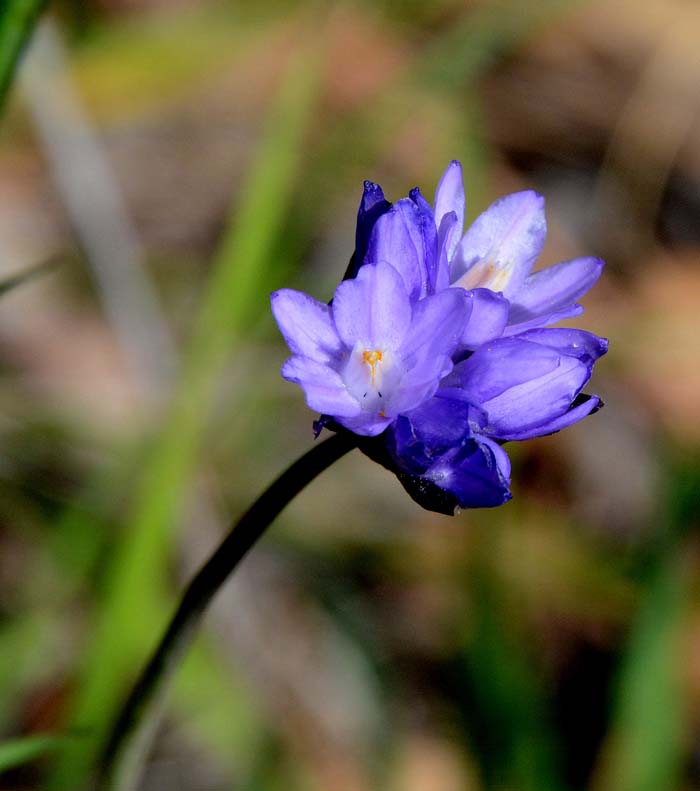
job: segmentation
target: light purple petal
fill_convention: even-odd
[[[506,326],[508,319],[510,304],[503,296],[487,289],[475,289],[466,293],[472,306],[471,314],[464,330],[461,343],[463,348],[472,350],[501,336]]]
[[[387,404],[386,414],[395,416],[414,409],[431,398],[437,390],[441,379],[452,371],[453,363],[451,357],[442,355],[430,358],[415,368],[406,375],[399,386],[392,394]]]
[[[464,323],[470,308],[465,292],[460,289],[447,289],[437,294],[423,299],[414,305],[412,323],[400,353],[407,370],[397,389],[392,395],[387,407],[393,415],[415,408],[435,393],[442,378],[453,370],[452,356],[460,344]]]
[[[348,393],[342,380],[337,371],[321,363],[307,357],[295,356],[286,361],[282,367],[281,374],[286,380],[300,385],[305,393],[307,405],[313,410],[337,417],[350,417],[359,414],[361,410],[359,403]]]
[[[399,201],[376,221],[371,235],[366,258],[366,262],[385,262],[391,264],[401,275],[411,299],[416,300],[428,292],[428,278],[425,262],[424,239],[418,207],[408,197]]]
[[[501,439],[508,439],[529,429],[558,418],[566,412],[590,376],[591,366],[577,359],[561,353],[552,348],[515,337],[496,341],[479,349],[468,359],[457,366],[448,381],[453,384],[459,381],[462,391],[456,390],[452,394],[479,405],[488,412],[488,425],[484,432],[490,436]]]
[[[435,223],[437,228],[440,229],[444,216],[453,211],[456,216],[456,221],[454,233],[450,234],[446,249],[448,260],[450,260],[458,243],[464,227],[465,203],[462,168],[458,161],[453,160],[448,166],[441,178],[436,189],[434,205]]]
[[[340,338],[351,350],[358,341],[368,348],[399,349],[410,326],[412,313],[408,295],[400,274],[389,264],[379,263],[374,265],[366,264],[360,270],[356,278],[342,282],[335,291],[332,308],[332,315]]]
[[[350,418],[340,417],[337,422],[354,433],[364,436],[376,436],[384,431],[392,422],[393,418],[383,417],[376,413],[362,412],[356,417]]]
[[[528,330],[547,327],[560,321],[578,316],[583,313],[583,307],[578,304],[574,304],[555,312],[539,316],[524,322],[514,324],[510,324],[504,329],[503,336],[508,336],[519,335]]]
[[[513,293],[510,323],[521,323],[537,317],[553,314],[573,304],[592,287],[601,274],[604,264],[600,258],[586,257],[563,262],[531,274],[525,281],[518,291]]]
[[[489,422],[486,433],[494,437],[505,440],[521,434],[528,429],[552,421],[566,412],[577,395],[590,377],[590,372],[587,366],[572,358],[564,357],[557,371],[545,376],[527,381],[513,387],[505,393],[483,404],[489,416]]]
[[[580,403],[572,407],[562,415],[536,426],[532,426],[519,432],[513,432],[509,434],[508,440],[524,440],[547,435],[557,432],[581,420],[590,414],[601,408],[602,402],[598,396],[593,395],[587,397]],[[580,395],[577,402],[581,397]]]
[[[435,219],[432,208],[422,195],[417,187],[409,191],[409,197],[414,203],[418,210],[418,219],[422,242],[422,252],[418,250],[422,257],[422,264],[427,280],[427,284],[422,295],[435,293],[438,268],[438,237]]]
[[[468,294],[461,289],[446,289],[440,293],[424,298],[413,305],[411,324],[402,344],[401,355],[409,367],[419,361],[433,356],[444,355],[451,356],[459,346],[472,306],[472,302]]]
[[[494,341],[479,348],[467,359],[456,365],[452,373],[441,386],[441,392],[448,390],[452,393],[449,397],[456,397],[480,405],[498,396],[524,381],[548,375],[557,369],[559,362],[559,356],[555,351],[531,342],[523,341],[518,338],[507,338]]]
[[[284,338],[293,354],[306,356],[323,363],[328,363],[339,358],[342,351],[342,344],[338,335],[328,306],[301,292],[289,289],[282,289],[271,294],[271,304],[273,315]]]
[[[546,235],[546,224],[544,212],[544,198],[533,191],[524,191],[506,196],[498,200],[476,219],[457,246],[452,263],[451,282],[467,289],[485,287],[502,293],[508,298],[519,291],[542,249]]]
[[[583,330],[567,328],[545,328],[526,331],[520,337],[521,339],[541,344],[578,359],[586,363],[591,364],[608,352],[608,340]]]

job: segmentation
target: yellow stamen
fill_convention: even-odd
[[[376,369],[376,364],[382,361],[382,352],[379,350],[375,350],[371,351],[365,350],[362,355],[362,362],[369,365],[371,369],[371,383],[374,385]]]

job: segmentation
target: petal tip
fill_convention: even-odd
[[[360,204],[360,213],[375,211],[379,211],[382,207],[386,210],[391,205],[386,201],[384,193],[380,185],[366,179],[363,183],[363,192]]]
[[[545,199],[543,195],[532,189],[528,189],[508,194],[496,200],[495,205],[503,204],[512,206],[516,205],[522,210],[524,209],[534,214],[542,214],[542,220],[544,223],[544,217]]]
[[[545,199],[543,195],[535,190],[528,189],[514,194],[521,195],[523,199],[530,200],[535,204],[539,206],[544,206],[545,202]]]

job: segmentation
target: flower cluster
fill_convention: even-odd
[[[378,185],[366,181],[358,213],[355,252],[348,271],[328,306],[299,291],[283,289],[272,294],[272,311],[292,354],[281,369],[283,377],[302,386],[308,406],[324,415],[319,425],[354,432],[363,451],[395,472],[414,499],[429,509],[452,513],[455,507],[497,506],[510,499],[510,464],[502,443],[554,433],[600,408],[600,399],[580,392],[591,376],[594,362],[607,351],[607,341],[583,330],[548,327],[559,320],[579,315],[583,309],[576,302],[598,279],[604,263],[595,257],[577,258],[531,273],[546,238],[543,198],[531,190],[508,195],[495,202],[463,232],[465,202],[460,163],[453,161],[440,179],[432,207],[417,188],[392,206]]]

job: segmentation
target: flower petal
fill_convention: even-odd
[[[455,231],[449,236],[446,252],[449,261],[452,257],[463,231],[465,210],[465,196],[463,184],[463,177],[461,164],[454,159],[448,166],[441,178],[436,189],[434,204],[435,225],[439,229],[446,214],[454,211],[456,218]]]
[[[356,417],[347,418],[343,417],[338,418],[337,422],[352,432],[363,436],[374,437],[383,432],[391,423],[393,418],[383,417],[376,413],[363,411]]]
[[[505,196],[498,200],[476,219],[457,246],[452,264],[451,283],[467,289],[485,287],[502,293],[508,298],[517,293],[531,270],[543,246],[546,235],[546,224],[544,212],[544,198],[533,191],[525,191]]]
[[[284,338],[293,354],[306,356],[322,363],[328,363],[339,358],[342,351],[342,344],[335,328],[329,307],[306,294],[290,289],[282,289],[271,294],[271,304],[273,315]]]
[[[365,264],[359,271],[355,279],[343,281],[336,290],[332,306],[332,315],[340,338],[351,350],[358,341],[368,348],[399,349],[411,323],[411,306],[401,275],[388,263]]]
[[[355,271],[349,274],[353,278],[364,261],[372,231],[378,218],[390,210],[392,205],[385,197],[381,187],[370,181],[365,181],[363,195],[358,210],[357,219],[355,249]]]
[[[450,283],[450,275],[449,262],[451,254],[450,250],[454,248],[459,240],[458,221],[457,215],[453,210],[444,214],[441,220],[438,231],[438,241],[437,268],[435,276],[435,290],[440,291],[448,287]]]
[[[523,341],[516,337],[504,339],[498,339],[477,349],[469,358],[457,364],[452,373],[441,385],[441,394],[445,393],[445,397],[454,397],[481,405],[493,399],[524,381],[548,375],[558,368],[559,358],[555,351],[531,342]]]
[[[462,388],[446,391],[451,395],[479,405],[488,412],[488,425],[483,431],[491,437],[505,440],[558,418],[566,412],[590,376],[591,366],[572,356],[564,354],[551,347],[514,337],[498,340],[477,350],[470,358],[456,366],[447,382],[453,386],[457,380]]]
[[[425,298],[413,305],[410,329],[405,336],[401,351],[404,361],[410,366],[421,360],[434,356],[443,355],[451,356],[459,346],[464,330],[465,325],[472,309],[472,302],[468,294],[461,289],[447,289],[439,293]]]
[[[463,348],[472,350],[501,336],[507,324],[510,307],[510,303],[503,296],[488,289],[480,288],[465,292],[472,305],[471,314],[463,332],[461,344]]]
[[[413,409],[432,397],[438,389],[441,379],[448,375],[452,370],[454,365],[450,356],[440,355],[426,360],[408,372],[387,402],[386,413],[394,416]]]
[[[439,293],[421,300],[414,305],[412,322],[400,352],[406,371],[397,390],[392,395],[387,408],[396,414],[412,409],[434,394],[442,378],[453,369],[452,357],[460,343],[464,325],[470,306],[464,291],[460,289],[447,289]]]
[[[592,287],[601,274],[604,264],[600,258],[586,257],[563,262],[531,274],[524,282],[518,291],[513,294],[510,323],[514,324],[528,321],[534,318],[553,314],[573,304]]]
[[[453,494],[462,508],[493,507],[499,506],[511,499],[510,487],[510,463],[507,455],[499,445],[485,438],[471,440],[463,446],[451,449],[433,464],[424,475],[429,481]]]
[[[435,219],[432,208],[422,195],[417,187],[408,192],[410,198],[415,204],[418,210],[418,219],[422,238],[423,256],[423,265],[427,278],[427,287],[424,293],[430,294],[435,293],[438,267],[438,237]]]
[[[486,423],[487,416],[483,411],[467,402],[438,397],[434,397],[421,405],[398,418],[390,431],[391,443],[390,448],[393,456],[404,468],[417,473],[422,473],[450,448],[461,445],[467,438],[480,430]]]
[[[583,307],[578,304],[574,304],[560,310],[522,322],[514,324],[509,324],[504,330],[503,335],[508,336],[519,335],[528,330],[547,327],[560,321],[578,316],[583,313]]]
[[[568,410],[558,417],[536,426],[532,426],[520,432],[514,432],[509,435],[509,440],[524,440],[547,435],[557,432],[581,420],[585,417],[599,410],[604,404],[597,395],[579,395],[572,404]]]
[[[583,330],[567,328],[543,328],[526,331],[519,336],[521,339],[544,345],[570,356],[575,357],[587,364],[591,364],[608,352],[608,340]]]
[[[358,402],[348,393],[342,380],[337,371],[315,360],[301,356],[295,356],[288,359],[282,367],[281,374],[286,380],[300,385],[305,393],[307,405],[313,410],[336,417],[351,417],[360,413],[361,408]]]
[[[407,197],[399,201],[376,221],[371,235],[366,258],[367,262],[385,262],[390,264],[401,274],[407,291],[413,302],[428,293],[429,280],[426,266],[424,240],[421,217],[416,203]]]

